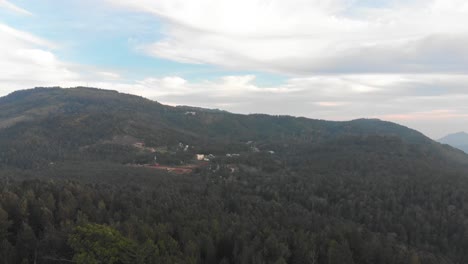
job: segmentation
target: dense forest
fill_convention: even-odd
[[[397,264],[468,264],[468,157],[463,152],[434,142],[416,131],[391,123],[378,120],[358,120],[347,122],[333,122],[283,116],[237,115],[221,111],[187,107],[169,107],[138,97],[94,89],[39,88],[15,93],[0,99],[0,263],[230,263]],[[158,169],[159,165],[170,167],[193,166],[188,174]],[[196,154],[213,154],[205,161],[197,161]]]

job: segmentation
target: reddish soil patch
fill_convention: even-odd
[[[183,166],[173,166],[153,165],[130,165],[132,166],[148,168],[161,170],[165,170],[165,171],[174,173],[179,174],[185,174],[192,173],[194,169],[208,165],[208,162],[202,162],[204,163],[191,164]]]

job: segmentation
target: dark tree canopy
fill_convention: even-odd
[[[237,115],[220,111],[186,107],[169,107],[138,97],[94,89],[39,88],[15,93],[0,99],[0,263],[148,263],[267,264],[463,264],[468,262],[468,158],[464,153],[432,141],[416,131],[394,124],[377,120],[357,120],[346,122],[332,122],[283,116]],[[196,161],[195,154],[206,154],[208,161]],[[181,173],[164,169],[182,167],[188,170]]]

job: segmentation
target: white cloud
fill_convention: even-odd
[[[227,110],[244,113],[261,112],[279,114],[305,115],[310,117],[327,118],[331,107],[335,111],[333,118],[343,120],[362,117],[388,116],[393,114],[398,115],[414,112],[414,108],[424,112],[440,109],[452,109],[463,113],[467,107],[460,103],[468,97],[468,91],[466,84],[468,80],[468,76],[462,75],[428,75],[412,74],[406,75],[393,74],[389,75],[327,75],[304,78],[289,78],[285,83],[268,87],[257,85],[253,75],[227,76],[210,81],[192,82],[176,76],[157,78],[150,77],[139,81],[125,83],[119,82],[90,82],[91,86],[115,89],[124,92],[136,94],[174,105],[181,104],[187,104],[214,107],[219,104],[231,106]],[[435,87],[428,87],[425,83],[433,83]],[[320,111],[326,111],[325,115]]]
[[[191,98],[203,97],[212,101],[207,107],[217,106],[217,104],[224,104],[232,99],[246,97],[255,98],[258,96],[269,96],[273,95],[280,96],[286,94],[299,92],[302,88],[290,86],[261,87],[255,84],[255,75],[243,75],[241,76],[225,76],[215,80],[211,81],[190,82],[178,76],[169,76],[160,78],[150,77],[141,80],[126,82],[110,82],[90,81],[87,85],[98,87],[118,90],[122,92],[139,95],[173,105],[184,104]],[[180,98],[173,101],[168,98]],[[196,104],[195,100],[192,104]]]
[[[48,41],[25,32],[19,31],[3,24],[0,24],[0,68],[3,72],[0,76],[0,84],[2,87],[0,92],[5,93],[13,90],[45,85],[65,85],[74,84],[79,77],[78,74],[70,70],[66,64],[58,60],[54,54],[49,49],[57,46]]]
[[[313,73],[333,72],[348,73],[362,72],[367,73],[418,72],[444,72],[465,71],[468,58],[468,30],[465,26],[468,22],[468,9],[465,1],[455,0],[407,1],[390,1],[385,7],[371,8],[364,6],[357,1],[347,0],[240,0],[236,1],[222,0],[200,0],[196,1],[170,0],[151,1],[147,0],[106,0],[117,5],[155,14],[163,20],[165,25],[165,37],[153,43],[142,47],[150,55],[182,62],[213,64],[235,69],[250,70],[260,70],[307,76]]]
[[[56,45],[47,40],[38,37],[26,32],[17,30],[4,24],[0,24],[0,35],[3,41],[0,44],[4,45],[1,47],[8,47],[5,45],[10,45],[13,43],[21,43],[21,45],[25,45],[25,44],[45,47],[46,48],[55,48]]]
[[[13,4],[5,0],[0,0],[0,8],[5,8],[7,9],[23,15],[32,15],[32,13]]]
[[[106,80],[116,80],[121,79],[121,78],[120,74],[114,72],[104,71],[99,71],[101,72],[97,72],[98,76]]]
[[[364,117],[384,119],[416,127],[425,133],[436,138],[451,131],[463,130],[468,120],[468,108],[465,103],[468,98],[468,76],[439,74],[433,75],[411,74],[404,75],[396,74],[386,75],[326,75],[303,78],[292,78],[279,85],[268,87],[259,86],[255,82],[255,77],[251,75],[235,76],[227,76],[211,81],[191,82],[180,77],[148,78],[137,82],[124,84],[108,83],[91,83],[97,87],[108,88],[139,95],[172,105],[193,105],[211,108],[220,108],[239,113],[254,113],[285,114],[315,118],[339,120],[346,120]],[[443,123],[444,127],[434,127],[434,122]],[[435,85],[428,88],[427,83]]]

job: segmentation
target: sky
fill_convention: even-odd
[[[237,113],[265,113],[277,115],[289,115],[340,121],[361,118],[379,118],[408,126],[436,139],[450,133],[468,130],[468,1],[459,0],[192,0],[0,0],[0,97],[16,90],[44,86],[74,87],[85,86],[116,90],[145,97],[170,105],[187,105],[221,109]]]

